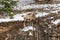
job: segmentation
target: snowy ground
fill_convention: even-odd
[[[26,5],[22,6],[18,5],[17,9],[15,6],[15,10],[18,9],[16,10],[21,10],[34,9],[39,9],[43,8],[44,10],[48,10],[50,12],[46,13],[48,12],[40,12],[36,11],[37,15],[36,14],[36,19],[38,17],[42,17],[47,15],[51,13],[56,13],[57,15],[60,10],[60,4],[36,4],[38,5],[34,4],[30,4],[32,5]],[[22,14],[19,14],[19,13],[13,16],[13,19],[11,19],[8,17],[7,16],[4,20],[3,17],[1,20],[0,18],[0,23],[3,22],[16,21],[24,21],[24,17],[21,16],[29,14],[29,12],[23,13],[22,11]],[[56,24],[60,22],[60,21],[56,22],[56,21],[51,22],[55,24]]]
[[[14,7],[14,10],[22,10],[33,9],[37,9],[46,8],[49,7],[47,8],[53,7],[55,10],[55,8],[59,8],[60,10],[60,4],[32,4],[28,5],[18,5]]]
[[[34,3],[36,1],[32,0],[18,0],[20,1],[16,3],[19,5],[26,5],[30,3]]]
[[[60,19],[58,19],[56,20],[51,22],[56,25],[59,23],[60,23]]]
[[[5,19],[0,19],[0,22],[4,22],[15,21],[24,21],[24,17],[21,16],[25,15],[24,16],[28,14],[30,12],[26,12],[28,13],[17,14],[13,16],[13,19],[10,19],[10,17],[6,17]],[[49,14],[50,13],[41,12],[37,12],[36,18],[37,17],[41,17]]]
[[[25,27],[21,30],[23,31],[27,31],[32,30],[33,32],[33,29],[36,30],[35,28],[32,27],[34,26],[28,26],[26,27]]]

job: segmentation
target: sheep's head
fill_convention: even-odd
[[[30,13],[25,16],[24,17],[25,20],[27,21],[31,21],[36,19],[35,16],[35,14],[34,13]]]

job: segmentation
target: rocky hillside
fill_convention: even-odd
[[[11,20],[9,16],[5,16],[4,17],[5,13],[2,17],[2,13],[0,16],[0,40],[60,40],[60,4],[40,4],[34,3],[34,4],[20,5],[22,6],[18,5],[15,7],[14,6],[15,9],[13,10],[17,11],[13,17]]]

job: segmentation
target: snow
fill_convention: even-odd
[[[25,13],[20,13],[22,14],[18,13],[12,17],[14,18],[12,19],[11,20],[9,16],[4,19],[2,19],[4,18],[0,19],[0,24],[1,22],[5,22],[16,21],[24,21],[24,17],[21,17],[26,15],[33,12],[27,12]],[[34,15],[37,17],[35,18],[45,16],[49,14],[50,13],[41,12],[37,12],[36,10],[37,15]]]
[[[60,22],[60,19],[58,19],[56,20],[51,22],[56,25]]]
[[[51,11],[47,13],[45,12],[40,12],[36,11],[37,14],[35,16],[37,17],[35,18],[40,17],[46,16],[51,13],[56,13],[57,15],[59,10],[60,12],[60,4],[34,4],[28,5],[30,4],[26,5],[22,5],[18,4],[17,7],[16,5],[14,10],[18,9],[19,10],[23,10],[32,9],[36,9],[45,8],[47,8],[43,10],[49,10]],[[0,18],[0,23],[3,22],[16,21],[24,21],[24,17],[21,16],[26,15],[32,12],[27,12],[25,13],[20,13],[22,14],[18,13],[12,17],[14,18],[12,19],[11,19],[8,17],[7,16],[4,20],[3,17],[1,20]],[[53,7],[53,9],[52,10],[49,8]],[[22,0],[23,2],[25,1],[23,0]],[[54,22],[53,22],[53,23],[57,24]],[[30,0],[30,1],[31,1],[32,0]],[[58,22],[57,21],[57,23],[58,23]]]
[[[30,32],[29,35],[32,36],[34,35]]]
[[[27,12],[25,13],[20,13],[22,14],[19,13],[13,16],[13,20],[12,18],[11,20],[9,16],[4,19],[2,19],[4,18],[0,19],[0,24],[1,22],[5,22],[16,21],[24,21],[24,17],[21,17],[26,15],[33,12]],[[36,11],[37,14],[35,15],[37,19],[37,17],[40,17],[46,16],[50,13],[43,12],[40,12]],[[52,16],[51,18],[53,18]]]
[[[42,12],[37,12],[36,18],[37,17],[42,17],[48,15],[50,13]]]
[[[47,8],[52,7],[54,8],[54,9],[59,7],[60,9],[60,6],[57,4],[32,4],[28,5],[30,4],[26,5],[22,5],[18,4],[15,9],[14,7],[15,11],[16,9],[19,10],[19,9],[22,10],[32,9],[36,8],[35,9],[45,8],[49,7]]]
[[[0,23],[3,22],[15,21],[23,21],[25,19],[21,16],[23,15],[27,15],[23,13],[24,14],[17,14],[13,16],[13,19],[10,19],[10,17],[8,17],[4,19],[0,19]]]
[[[58,10],[54,10],[56,11],[50,11],[50,13],[54,13],[58,14]]]
[[[12,20],[11,18],[10,20],[8,16],[6,19],[0,19],[0,23],[3,22],[8,22]]]
[[[17,20],[21,21],[22,20],[23,22],[24,18],[23,19],[22,15],[27,15],[25,14],[17,14],[13,16],[15,20]]]
[[[23,28],[22,31],[26,31],[33,30],[31,31],[37,30],[32,26],[27,26]]]
[[[53,19],[55,17],[49,17],[46,19]]]
[[[42,10],[51,10],[49,8],[45,8]]]
[[[17,10],[15,9],[20,10],[18,9],[22,10],[33,9],[38,9],[46,7],[49,7],[47,5],[43,5],[39,4],[41,5],[37,4],[39,5],[35,4],[30,4],[32,5],[25,5],[21,6],[23,5],[18,5],[14,7],[14,10]]]
[[[18,4],[20,5],[24,5],[25,3],[25,5],[30,3],[34,3],[36,1],[32,0],[19,0]]]

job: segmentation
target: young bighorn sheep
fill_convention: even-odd
[[[35,11],[34,12],[33,11],[31,15],[31,13],[25,16],[24,17],[25,20],[28,21],[32,21],[36,19],[35,14],[36,14]]]

